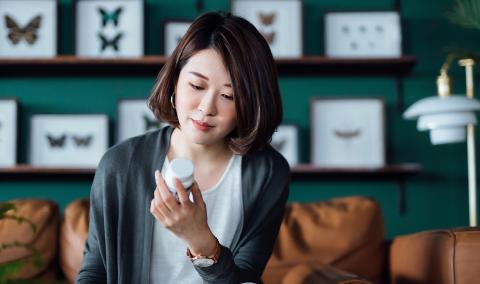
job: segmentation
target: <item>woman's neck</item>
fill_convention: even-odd
[[[180,129],[176,128],[173,131],[170,143],[170,148],[168,151],[168,158],[171,159],[181,157],[190,159],[195,164],[208,164],[217,162],[230,157],[233,153],[229,148],[226,142],[212,145],[202,145],[190,143],[186,142],[189,140],[182,138],[183,134]]]

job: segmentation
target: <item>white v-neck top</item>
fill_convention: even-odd
[[[215,186],[201,192],[207,207],[207,221],[211,230],[223,246],[230,247],[235,235],[240,233],[243,222],[243,208],[241,178],[241,155],[233,155],[228,164],[222,176]],[[152,284],[171,284],[169,283],[181,284],[202,283],[202,279],[194,268],[193,265],[186,255],[186,244],[180,239],[162,225],[159,221],[155,219],[153,243],[151,258],[150,277]],[[168,166],[169,162],[166,157],[162,169],[162,175],[164,175]]]

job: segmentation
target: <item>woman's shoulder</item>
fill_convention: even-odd
[[[286,159],[276,150],[270,145],[268,145],[262,149],[248,154],[243,157],[242,164],[243,164],[242,169],[245,172],[250,171],[255,172],[257,177],[262,176],[269,177],[274,176],[277,178],[284,178],[289,181],[290,175],[290,167]]]

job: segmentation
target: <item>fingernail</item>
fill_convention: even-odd
[[[160,180],[160,174],[159,170],[156,170],[155,173],[155,181],[158,183]]]

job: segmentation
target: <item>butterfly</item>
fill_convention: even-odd
[[[115,51],[118,51],[119,49],[119,40],[123,37],[123,33],[119,32],[113,39],[107,39],[104,34],[100,33],[98,35],[101,40],[101,51],[104,51],[107,47],[111,46]]]
[[[261,32],[261,33],[269,44],[272,44],[274,42],[275,38],[275,32],[265,33],[266,32]]]
[[[58,137],[53,137],[52,135],[48,134],[46,136],[48,141],[51,148],[63,148],[65,143],[66,139],[67,136],[64,133],[62,136]]]
[[[93,136],[91,135],[85,137],[81,137],[73,135],[72,137],[76,145],[80,147],[83,146],[87,147],[88,146],[90,145],[93,138]]]
[[[151,120],[147,115],[143,115],[143,117],[145,125],[145,129],[146,131],[151,129],[154,128],[158,128],[162,125],[161,124],[158,120]]]
[[[262,24],[268,26],[269,26],[274,22],[276,15],[277,14],[273,12],[269,13],[258,12],[258,17],[259,17]]]
[[[340,130],[334,130],[335,136],[342,139],[351,139],[356,137],[360,135],[361,134],[361,130],[359,129],[355,129],[357,130],[348,130],[344,131]]]
[[[32,45],[35,43],[38,38],[37,32],[40,27],[42,18],[41,15],[38,15],[31,20],[24,28],[20,28],[16,21],[12,17],[5,15],[6,26],[8,29],[8,39],[15,45],[19,43],[22,38],[29,44]]]
[[[272,147],[276,149],[276,150],[281,152],[281,151],[283,148],[286,142],[286,139],[282,139],[277,141],[272,141],[271,143]]]
[[[112,12],[107,12],[104,8],[100,7],[98,7],[98,11],[100,12],[102,19],[102,27],[105,27],[110,21],[112,22],[114,26],[118,26],[119,17],[122,11],[123,11],[123,7],[119,7]]]

